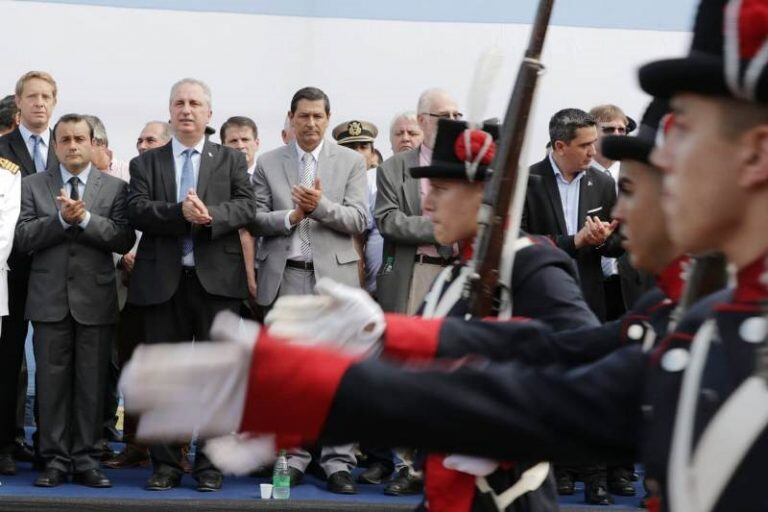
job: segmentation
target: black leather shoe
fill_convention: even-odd
[[[597,481],[595,482],[585,483],[585,501],[587,504],[598,505],[609,505],[612,503],[612,499],[607,490],[607,484],[603,481]]]
[[[66,473],[60,470],[53,468],[46,468],[38,477],[33,484],[38,487],[47,487],[49,488],[56,487],[65,482],[67,477]]]
[[[327,488],[330,492],[338,494],[356,494],[358,491],[349,471],[337,471],[328,477]]]
[[[223,477],[219,471],[213,470],[207,470],[195,475],[197,482],[197,490],[201,492],[211,492],[220,490],[222,485]]]
[[[556,475],[556,484],[558,495],[573,495],[575,491],[575,485],[573,475],[567,472],[557,472]]]
[[[300,485],[304,477],[304,473],[298,469],[294,467],[289,466],[288,468],[290,479],[290,487],[294,487]]]
[[[376,462],[372,464],[358,476],[357,481],[360,483],[377,485],[383,483],[381,482],[392,474],[392,470],[380,462]]]
[[[111,482],[101,470],[97,469],[91,469],[82,472],[76,473],[73,478],[73,482],[86,486],[96,488],[107,488],[112,487]]]
[[[17,437],[14,441],[14,443],[12,455],[15,460],[21,462],[34,462],[34,453],[32,447],[26,444],[25,439]]]
[[[405,467],[398,470],[398,475],[387,484],[384,489],[384,494],[396,496],[417,494],[421,492],[423,488],[423,482],[422,478],[414,475],[410,472],[409,468]]]
[[[629,477],[621,476],[612,478],[608,482],[608,489],[611,494],[630,497],[636,495],[636,490],[633,483]]]
[[[172,489],[180,484],[181,475],[176,475],[169,472],[155,471],[148,480],[144,489],[154,491],[163,491]]]
[[[10,454],[0,454],[0,475],[4,475],[9,476],[15,475],[17,471],[16,464],[13,458]]]

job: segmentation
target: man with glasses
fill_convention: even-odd
[[[395,154],[383,163],[377,175],[377,193],[374,214],[377,225],[384,239],[384,249],[382,263],[377,282],[378,298],[385,311],[414,314],[421,303],[432,282],[442,268],[452,263],[457,255],[456,247],[440,246],[434,236],[433,224],[429,217],[422,214],[423,202],[429,190],[429,180],[412,178],[409,172],[410,167],[430,165],[439,118],[462,119],[455,100],[445,90],[433,88],[423,92],[419,99],[417,109],[417,121],[424,135],[423,142],[414,149]]]

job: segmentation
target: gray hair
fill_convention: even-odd
[[[392,137],[394,133],[395,126],[397,122],[403,119],[416,123],[418,122],[416,113],[412,111],[404,111],[395,115],[390,123],[390,127],[389,131],[390,133],[390,137]]]
[[[431,110],[433,101],[435,97],[440,96],[446,96],[450,98],[451,96],[445,89],[439,88],[431,88],[422,92],[418,99],[417,110],[417,114],[420,114],[428,112]]]
[[[171,125],[167,122],[155,120],[156,121],[151,121],[146,123],[144,128],[145,128],[151,125],[160,125],[162,128],[161,138],[166,142],[170,140],[172,136],[172,132]]]
[[[550,141],[554,147],[555,141],[562,141],[568,144],[576,137],[576,131],[581,128],[592,127],[596,126],[596,122],[592,116],[583,110],[575,108],[566,108],[555,113],[550,120],[549,125],[549,129]]]
[[[204,82],[198,79],[192,78],[184,78],[173,84],[170,92],[169,103],[173,102],[173,98],[179,87],[186,84],[196,85],[200,87],[203,91],[203,93],[208,104],[209,108],[212,108],[212,99],[211,90],[209,86]]]
[[[109,143],[106,130],[104,125],[102,121],[96,116],[92,115],[84,115],[84,117],[91,128],[93,132],[92,138],[102,143],[105,147],[109,147]]]

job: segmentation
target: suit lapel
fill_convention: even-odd
[[[56,170],[49,170],[44,172],[48,172],[48,185],[51,196],[55,205],[56,203],[56,199],[60,194],[60,192],[63,187],[63,182],[61,177],[61,173],[58,169]]]
[[[206,139],[203,149],[198,176],[196,190],[198,196],[203,199],[210,178],[214,168],[215,160],[218,155],[218,148]]]
[[[336,156],[336,149],[333,142],[325,141],[321,150],[317,164],[316,174],[316,178],[320,180],[321,188],[326,184],[330,186],[330,181],[334,178],[333,167],[333,161]]]
[[[410,168],[419,166],[419,149],[414,149],[406,156],[404,164],[405,164],[403,183],[405,200],[411,214],[414,215],[422,215],[421,206],[420,181],[412,177],[410,173]]]
[[[59,168],[59,162],[55,153],[55,141],[52,130],[50,130],[50,134],[48,148],[48,153],[46,163],[46,170],[54,170]]]
[[[288,184],[289,191],[294,186],[298,184],[298,158],[295,145],[294,147],[295,142],[294,142],[285,146],[283,156],[283,171]]]
[[[83,200],[86,205],[86,208],[93,206],[94,200],[97,196],[102,185],[102,173],[92,165],[83,195]]]
[[[562,203],[554,171],[548,157],[544,161],[542,176],[550,203],[552,209],[555,213],[555,217],[561,234],[563,235],[567,234],[567,226],[566,226]]]
[[[23,176],[27,176],[35,173],[36,171],[33,159],[30,155],[25,142],[23,139],[20,129],[17,127],[14,131],[7,135],[10,140],[10,145],[14,153],[18,163],[21,165]],[[49,158],[48,162],[51,162],[49,150]]]
[[[589,170],[587,170],[582,178],[580,182],[579,201],[578,215],[579,222],[585,222],[588,211],[594,203],[592,200],[594,187],[593,181]],[[578,231],[580,226],[576,226]]]
[[[173,203],[178,202],[175,174],[175,163],[172,148],[172,142],[169,142],[158,151],[156,158],[159,158],[159,163],[161,178],[167,201]]]

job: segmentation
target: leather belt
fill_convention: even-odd
[[[456,260],[454,257],[448,260],[438,257],[429,256],[427,255],[417,254],[414,259],[415,263],[419,263],[437,265],[443,267],[445,267],[453,264]]]
[[[300,261],[296,260],[286,260],[286,266],[292,268],[300,269],[305,270],[314,270],[313,262]]]

